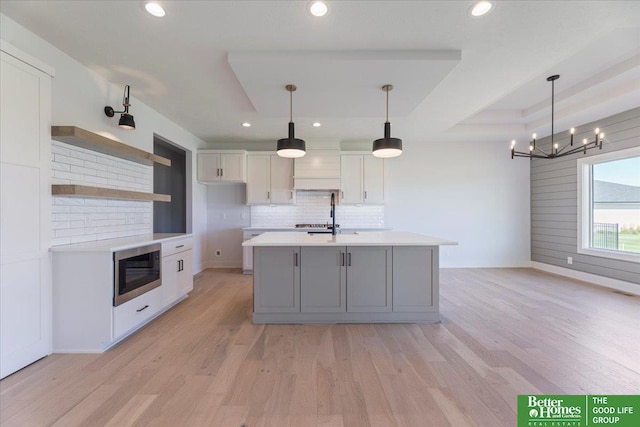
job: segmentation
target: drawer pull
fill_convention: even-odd
[[[176,249],[184,247],[184,244],[176,246]]]
[[[145,306],[135,311],[137,312],[141,312],[150,307],[148,306],[150,305],[145,305]]]

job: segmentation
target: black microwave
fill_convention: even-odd
[[[114,291],[113,306],[117,306],[161,285],[161,244],[154,244],[146,246],[114,252]]]

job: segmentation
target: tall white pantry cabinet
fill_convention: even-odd
[[[51,68],[17,49],[5,41],[1,41],[0,48],[0,226],[0,379],[51,353],[52,295],[50,256],[48,252],[51,240],[51,184],[50,175],[51,77],[55,74]]]

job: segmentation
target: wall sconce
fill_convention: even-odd
[[[105,106],[104,110],[105,114],[109,117],[114,117],[115,113],[120,113],[121,117],[119,121],[119,127],[128,130],[135,130],[135,123],[133,115],[129,114],[128,109],[131,104],[129,102],[130,86],[126,84],[124,91],[123,101],[124,111],[116,111],[110,106]]]

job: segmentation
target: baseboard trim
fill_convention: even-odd
[[[531,266],[532,268],[567,277],[591,283],[597,285],[625,292],[640,296],[640,285],[633,283],[620,280],[574,270],[543,263],[532,261]]]
[[[235,261],[210,261],[206,263],[205,263],[204,267],[207,268],[242,268],[242,261],[239,262]]]

